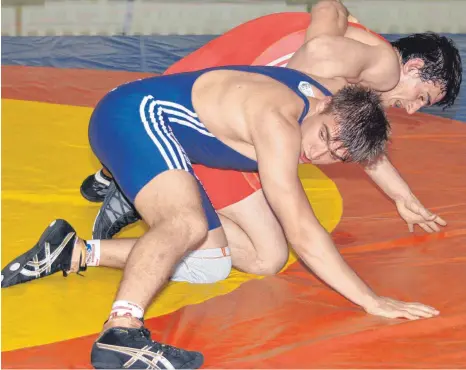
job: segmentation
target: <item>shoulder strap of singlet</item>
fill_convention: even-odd
[[[326,96],[332,96],[333,94],[326,88],[321,84],[312,78],[306,75],[307,78],[310,83],[321,91]]]
[[[302,77],[302,81],[308,82],[310,84],[318,89],[326,96],[332,96],[333,94],[326,88],[321,84],[311,77],[299,71],[293,70],[293,72],[295,72],[301,75]],[[299,123],[301,124],[307,114],[308,114],[310,106],[308,96],[307,96],[301,91],[300,90],[298,85],[298,88],[294,89],[297,94],[303,99],[305,106],[298,120]],[[284,68],[282,67],[276,67],[279,68]]]

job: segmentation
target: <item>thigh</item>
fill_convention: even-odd
[[[153,179],[143,186],[136,196],[134,201],[134,205],[143,219],[150,224],[157,223],[160,218],[170,219],[174,220],[178,218],[187,218],[189,215],[196,214],[205,219],[209,235],[207,248],[223,246],[226,242],[219,217],[212,204],[204,188],[194,173],[189,163],[187,171],[179,170],[171,170],[167,169],[161,173],[156,174]]]
[[[209,168],[201,165],[193,165],[193,169],[203,185],[217,212],[222,215],[242,229],[252,244],[260,257],[275,250],[277,257],[288,256],[288,246],[281,226],[270,207],[261,189],[260,179],[257,173],[248,173],[236,171]]]
[[[268,203],[264,195],[262,190],[258,190],[249,196],[233,204],[216,211],[221,215],[226,217],[240,227],[245,233],[250,240],[260,258],[274,253],[279,257],[287,258],[288,254],[288,247],[283,230],[279,222]]]
[[[144,220],[150,224],[157,223],[159,217],[174,219],[180,217],[187,217],[188,214],[198,214],[204,216],[210,236],[207,240],[211,240],[207,248],[216,247],[223,246],[226,242],[219,217],[212,204],[204,188],[192,170],[191,166],[188,164],[188,170],[184,171],[166,170],[162,173],[157,174],[153,179],[143,186],[136,196],[134,201],[134,205]]]
[[[205,249],[226,247],[227,243],[224,231],[219,218],[202,186],[194,174],[183,171],[168,170],[158,175],[142,188],[136,196],[134,205],[144,221],[151,227],[159,227],[172,230],[179,236],[186,236],[189,240],[200,232],[205,235],[200,243],[192,247],[196,249]]]
[[[177,170],[169,170],[157,175],[143,186],[136,196],[133,204],[144,221],[151,227],[166,221],[170,223],[168,226],[178,228],[183,225],[187,228],[198,219],[202,223],[207,224],[207,220],[204,212],[202,199],[196,179],[189,172]],[[178,230],[181,232],[187,230]]]

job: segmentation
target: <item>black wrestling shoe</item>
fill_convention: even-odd
[[[73,227],[66,221],[61,219],[57,219],[51,223],[43,233],[35,246],[27,252],[10,262],[1,272],[1,287],[3,288],[41,278],[55,273],[62,270],[65,277],[67,273],[71,268],[72,255],[77,235]],[[81,253],[79,264],[80,266],[79,271],[86,271],[86,266]]]
[[[143,327],[137,329],[133,328],[114,327],[105,331],[97,340],[93,346],[91,354],[91,362],[95,369],[198,369],[203,363],[203,355],[198,352],[188,351],[151,340],[150,334],[149,330]]]
[[[113,180],[109,177],[104,174],[102,170],[101,170],[96,173],[87,177],[83,182],[80,188],[80,192],[84,198],[92,202],[103,202],[106,195],[108,191],[108,187]]]
[[[108,191],[103,204],[95,220],[93,228],[93,239],[99,240],[110,239],[123,228],[140,220],[141,217],[131,203],[129,202],[116,185],[114,181],[112,181],[108,189]]]

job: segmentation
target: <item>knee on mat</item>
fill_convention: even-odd
[[[288,259],[288,255],[280,255],[278,256],[268,256],[257,261],[256,268],[255,266],[256,271],[254,273],[258,275],[274,275],[278,274],[285,265]]]

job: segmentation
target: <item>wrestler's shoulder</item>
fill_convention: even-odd
[[[370,54],[367,68],[361,73],[361,82],[362,82],[376,90],[381,91],[386,91],[394,88],[399,81],[400,74],[401,72],[399,58],[393,47],[381,44],[373,47],[375,48]]]

